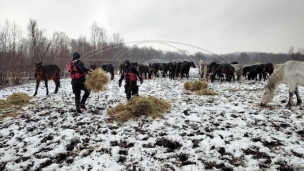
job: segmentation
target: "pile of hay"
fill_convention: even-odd
[[[30,102],[31,97],[29,96],[25,93],[13,93],[12,95],[8,96],[6,100],[0,99],[0,112],[3,109],[11,108],[12,106],[13,105],[22,106]]]
[[[32,98],[25,93],[13,93],[13,94],[7,97],[7,103],[11,105],[17,105],[21,106],[28,103],[30,100]]]
[[[185,82],[184,84],[184,88],[185,90],[196,91],[200,90],[205,89],[208,87],[208,82],[204,81],[196,81],[198,80],[191,82]]]
[[[120,103],[114,108],[108,109],[108,113],[111,117],[114,120],[118,122],[124,122],[132,118],[134,118],[142,116],[152,116],[153,118],[157,118],[161,116],[161,114],[171,109],[171,105],[169,103],[152,96],[147,97],[143,97],[139,96],[140,97],[133,97],[128,101],[126,105]]]
[[[86,87],[94,92],[104,91],[108,88],[105,86],[109,83],[110,79],[105,71],[100,68],[98,68],[86,76]]]
[[[194,94],[199,95],[218,95],[218,93],[212,91],[208,89],[207,90],[208,84],[208,82],[204,81],[196,81],[198,80],[191,82],[185,82],[184,85],[184,89],[186,90],[193,91],[197,92]]]
[[[207,89],[204,89],[196,91],[196,93],[194,94],[199,95],[218,95],[218,93],[217,92],[213,92],[213,91],[206,88]]]
[[[3,109],[9,108],[11,105],[9,103],[8,104],[6,100],[0,99],[0,111]]]

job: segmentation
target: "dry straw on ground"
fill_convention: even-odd
[[[31,97],[27,95],[29,94],[24,93],[14,93],[6,98],[8,99],[6,100],[9,105],[19,105],[21,106],[29,102],[31,98]]]
[[[206,89],[208,86],[208,82],[204,81],[194,81],[192,82],[185,82],[184,85],[184,89],[192,91],[197,91],[202,89]]]
[[[184,89],[186,90],[193,91],[197,92],[194,94],[199,95],[218,95],[218,93],[212,91],[206,88],[208,87],[208,82],[204,81],[196,81],[198,80],[191,82],[185,82],[184,85]],[[186,92],[185,94],[187,94]]]
[[[86,76],[86,87],[94,92],[104,91],[108,88],[105,86],[109,83],[110,79],[105,71],[100,68],[98,68]]]
[[[169,110],[170,110],[171,106],[169,103],[152,96],[147,97],[143,97],[139,96],[140,97],[132,97],[125,105],[121,103],[120,103],[114,108],[108,109],[108,113],[111,117],[114,120],[118,122],[124,122],[132,118],[134,118],[142,116],[152,116],[153,118],[157,118],[161,116],[161,114]]]
[[[30,96],[29,96],[25,93],[13,93],[12,95],[8,96],[6,100],[4,100],[0,99],[0,111],[6,109],[10,108],[14,108],[14,110],[19,108],[19,107],[23,106],[29,102],[31,98]],[[2,115],[0,115],[0,120],[7,117],[16,117],[17,115],[17,113],[15,112],[10,112],[6,113],[2,113]]]
[[[196,91],[196,93],[194,94],[199,95],[218,95],[218,93],[212,91],[212,90],[207,89],[204,89]]]

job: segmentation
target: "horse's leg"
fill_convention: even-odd
[[[297,99],[297,105],[301,105],[302,103],[301,96],[300,98],[298,87],[296,87],[294,92],[295,92]]]
[[[56,88],[55,86],[55,93],[54,91],[55,95],[58,91],[59,84],[59,80],[55,78],[53,80],[55,83]]]
[[[47,96],[49,92],[48,91],[48,80],[47,79],[43,80],[45,81],[46,93]]]
[[[289,89],[289,100],[286,106],[286,108],[287,106],[290,110],[292,105],[292,100],[293,94],[296,90],[297,87],[296,86],[294,83],[290,83],[290,81],[288,85]]]
[[[40,83],[40,80],[37,79],[36,82],[36,88],[35,92],[33,96],[36,96],[37,95],[37,91]]]

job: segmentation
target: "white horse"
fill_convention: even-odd
[[[235,69],[235,73],[237,77],[238,82],[239,81],[241,81],[241,77],[243,66],[242,64],[229,64]]]
[[[200,60],[199,63],[199,73],[201,77],[199,78],[205,78],[207,81],[207,77],[206,79],[207,75],[207,67],[208,65],[207,64],[202,61],[204,60]]]
[[[291,60],[277,67],[275,71],[269,78],[267,83],[264,88],[260,101],[260,105],[264,106],[273,99],[275,91],[279,85],[279,84],[283,83],[288,85],[289,89],[289,100],[287,105],[285,106],[291,109],[293,92],[294,94],[295,92],[297,99],[297,105],[300,105],[301,110],[302,109],[301,105],[302,101],[300,97],[298,89],[298,85],[303,86],[304,86],[304,62]]]

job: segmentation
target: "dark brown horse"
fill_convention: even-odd
[[[102,64],[101,67],[105,72],[110,73],[111,76],[111,80],[114,80],[114,66],[111,64]],[[90,68],[94,70],[98,67],[94,64],[91,64],[90,67]]]
[[[58,91],[59,86],[60,88],[60,70],[58,66],[56,65],[51,64],[49,65],[42,65],[42,62],[38,63],[35,63],[35,72],[36,84],[36,88],[34,96],[38,95],[37,94],[37,91],[41,80],[44,80],[45,82],[46,91],[46,95],[48,95],[48,80],[52,80],[54,81],[56,86],[55,91],[55,95]]]

